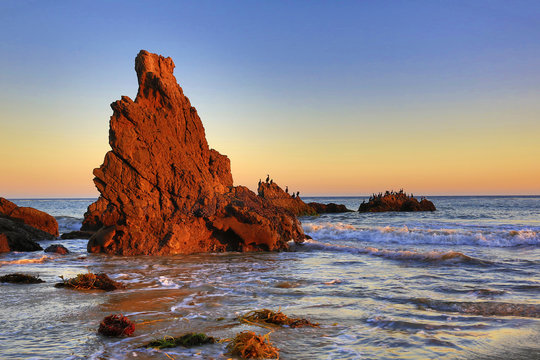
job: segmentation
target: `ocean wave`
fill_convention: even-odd
[[[540,231],[528,229],[514,230],[503,229],[481,230],[473,230],[464,228],[456,229],[433,229],[411,228],[407,226],[395,227],[391,226],[379,227],[362,227],[341,223],[313,223],[304,225],[304,232],[314,238],[321,239],[356,240],[384,243],[413,244],[469,245],[477,245],[491,247],[511,247],[523,245],[540,245]]]
[[[411,299],[415,303],[421,308],[427,308],[438,311],[445,312],[453,312],[472,315],[491,316],[514,316],[525,317],[540,318],[540,305],[536,304],[528,304],[486,301],[478,302],[459,302],[436,300],[424,298]]]
[[[444,261],[449,262],[462,262],[480,264],[486,265],[492,262],[471,257],[460,252],[452,251],[434,251],[420,252],[412,250],[400,250],[380,249],[373,247],[354,247],[318,242],[312,239],[308,239],[303,244],[296,247],[297,250],[318,250],[325,251],[342,252],[354,254],[366,254],[374,256],[396,260],[402,260],[430,262]]]
[[[83,218],[80,218],[68,216],[57,216],[55,217],[58,223],[59,227],[59,232],[62,233],[67,232],[76,231],[80,230],[82,224]]]

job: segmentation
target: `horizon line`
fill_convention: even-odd
[[[540,194],[448,194],[440,195],[433,194],[431,195],[418,195],[416,196],[431,197],[539,197]],[[92,197],[84,196],[62,197],[55,196],[53,197],[5,197],[5,199],[10,200],[91,200],[95,199],[98,200],[99,196]],[[347,195],[313,195],[309,194],[311,195],[300,196],[300,198],[348,198],[365,197],[369,197],[373,194]]]

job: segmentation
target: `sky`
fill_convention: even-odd
[[[269,173],[276,183],[305,195],[361,195],[401,188],[419,195],[471,195],[540,194],[540,1],[275,1],[104,1],[0,0],[0,196],[11,198],[58,197],[97,197],[91,170],[101,165],[108,146],[108,124],[112,111],[109,104],[125,95],[134,98],[138,88],[133,59],[141,49],[171,57],[176,65],[175,76],[203,120],[209,145],[230,158],[235,185],[245,185],[254,190],[259,179]]]

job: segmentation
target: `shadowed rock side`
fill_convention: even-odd
[[[0,197],[0,213],[10,218],[19,220],[32,227],[48,233],[54,237],[59,237],[58,223],[54,217],[42,211],[29,207],[20,207],[4,198]]]
[[[58,236],[58,225],[55,218],[44,212],[28,207],[19,207],[15,204],[5,199],[0,197],[0,252],[19,251],[35,251],[42,250],[42,247],[35,241],[40,240],[50,240]]]
[[[297,196],[293,197],[282,189],[274,182],[260,182],[258,188],[258,196],[270,202],[275,206],[287,211],[297,216],[315,215],[318,213],[313,208],[308,205]]]
[[[297,219],[256,195],[245,187],[233,187],[229,158],[208,147],[202,122],[173,75],[174,64],[172,59],[142,51],[136,56],[135,67],[140,88],[134,101],[125,96],[111,104],[113,114],[110,120],[109,142],[112,150],[107,153],[103,164],[94,171],[94,182],[101,195],[87,210],[81,231],[98,231],[89,240],[88,251],[128,255],[149,254],[156,255],[230,251],[286,250],[288,240],[303,241],[305,236]]]
[[[412,195],[408,195],[402,190],[398,191],[400,192],[388,191],[383,195],[382,193],[372,195],[367,203],[363,202],[360,206],[358,212],[375,212],[398,211],[408,212],[409,211],[435,211],[436,209],[433,203],[425,198],[419,201]]]

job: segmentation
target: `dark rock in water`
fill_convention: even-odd
[[[72,239],[88,239],[93,235],[95,234],[95,231],[71,231],[73,232],[64,233],[60,236],[62,240],[63,239],[65,240]]]
[[[316,211],[297,196],[293,197],[278,186],[275,182],[270,183],[264,182],[260,182],[258,188],[258,196],[268,201],[273,205],[277,207],[285,210],[297,216],[316,215]]]
[[[20,251],[24,252],[29,251],[35,251],[42,250],[42,248],[35,240],[40,240],[51,239],[52,235],[43,231],[34,228],[22,222],[21,220],[10,218],[0,215],[0,249],[4,251]]]
[[[208,147],[202,122],[173,76],[174,62],[170,59],[141,50],[134,62],[140,88],[135,101],[125,96],[111,105],[114,112],[110,120],[109,142],[112,150],[107,153],[101,167],[94,170],[94,182],[101,195],[97,201],[89,206],[81,230],[97,231],[89,240],[88,251],[125,255],[149,254],[153,255],[182,254],[200,252],[278,250],[288,250],[288,240],[303,241],[305,236],[297,218],[242,186],[233,187],[229,158]]]
[[[8,217],[21,220],[21,221],[30,226],[48,233],[53,237],[58,237],[58,223],[54,217],[42,211],[29,207],[20,207],[4,198],[0,198],[0,213]]]
[[[436,209],[433,203],[427,199],[423,199],[419,202],[416,198],[411,195],[408,195],[402,191],[398,192],[391,192],[387,191],[384,195],[381,192],[377,195],[372,195],[367,203],[363,202],[360,206],[358,212],[376,212],[399,211],[407,212],[414,211],[435,211]]]
[[[353,212],[353,210],[347,209],[345,205],[337,204],[333,203],[325,204],[313,202],[311,202],[307,204],[319,214],[328,213],[336,213]]]
[[[62,245],[60,244],[54,244],[49,246],[43,251],[48,252],[55,253],[59,254],[64,255],[69,253],[69,250]]]
[[[38,277],[32,275],[17,273],[12,273],[14,274],[9,274],[1,276],[0,277],[0,282],[15,283],[24,284],[29,284],[42,283],[46,282],[44,281]]]

